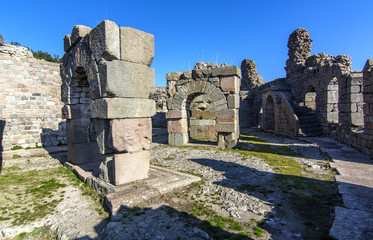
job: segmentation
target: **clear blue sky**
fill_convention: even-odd
[[[285,76],[284,66],[287,59],[287,45],[288,37],[292,31],[299,27],[309,29],[313,43],[312,54],[323,52],[332,55],[346,54],[352,56],[353,70],[361,70],[369,57],[373,58],[373,0],[324,0],[320,1],[302,0],[282,1],[278,0],[214,1],[164,1],[160,0],[146,1],[139,0],[125,1],[111,1],[107,0],[93,1],[68,0],[60,1],[2,1],[0,5],[0,31],[6,43],[17,42],[34,50],[40,50],[63,56],[63,36],[70,33],[73,25],[85,25],[92,28],[105,19],[116,22],[120,26],[128,26],[155,34],[155,58],[151,67],[156,70],[156,86],[166,86],[165,75],[169,72],[190,70],[200,60],[219,64],[224,62],[240,66],[242,59],[249,58],[255,61],[259,72],[266,82]]]

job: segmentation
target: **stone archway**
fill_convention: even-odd
[[[211,66],[200,69],[196,69],[182,73],[169,73],[166,77],[168,81],[168,91],[172,96],[169,101],[168,111],[166,115],[168,122],[169,144],[180,146],[185,145],[189,142],[191,137],[198,135],[207,136],[217,135],[218,146],[224,148],[230,148],[236,145],[239,137],[239,123],[238,114],[239,104],[240,70],[235,66]]]

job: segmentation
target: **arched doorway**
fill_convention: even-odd
[[[202,141],[209,141],[216,142],[217,138],[216,121],[216,107],[210,95],[204,94],[197,94],[190,97],[186,107],[187,107],[188,115],[189,138],[191,142]]]

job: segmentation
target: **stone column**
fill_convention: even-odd
[[[63,74],[62,96],[66,96],[67,115],[71,114],[68,129],[72,140],[87,142],[95,147],[95,151],[86,151],[90,148],[79,149],[78,142],[69,143],[69,162],[78,163],[93,162],[92,158],[97,158],[102,162],[100,168],[100,178],[107,182],[118,185],[149,177],[148,176],[150,157],[149,151],[152,135],[151,117],[156,114],[155,101],[149,99],[155,88],[154,77],[154,69],[149,68],[154,56],[154,36],[150,34],[128,27],[119,27],[113,22],[105,20],[91,30],[83,26],[75,26],[71,35],[66,35],[64,41],[66,53],[64,57]],[[85,82],[89,91],[81,91],[91,98],[82,99],[80,91],[84,89],[80,86],[74,90],[75,79],[79,79],[79,83]],[[73,161],[70,155],[82,155],[80,152],[93,156],[83,158],[79,161]],[[77,103],[81,103],[73,115],[72,102],[75,95],[79,98]]]
[[[117,31],[119,41],[118,50],[120,53],[120,59],[116,59],[109,61],[100,61],[98,68],[100,77],[101,89],[101,93],[99,98],[94,100],[91,106],[92,107],[91,118],[96,120],[96,127],[97,141],[102,160],[100,168],[100,178],[116,185],[123,184],[148,177],[150,157],[149,151],[152,137],[152,132],[151,117],[156,113],[155,102],[149,98],[155,87],[154,78],[154,69],[149,68],[152,62],[154,55],[154,36],[150,34],[128,27],[122,27]]]

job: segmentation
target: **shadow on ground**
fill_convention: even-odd
[[[289,233],[289,239],[299,239],[296,234],[291,236],[291,233],[296,233],[303,232],[302,239],[319,239],[323,234],[327,235],[332,225],[334,218],[334,207],[342,204],[335,182],[324,181],[298,176],[272,173],[260,171],[255,169],[232,162],[228,162],[205,158],[203,159],[190,159],[190,160],[218,171],[223,172],[225,179],[213,183],[225,187],[230,188],[242,193],[253,196],[273,206],[273,211],[264,215],[266,220],[261,227],[267,230],[273,237],[279,234],[279,231]],[[263,179],[271,179],[267,182],[263,182],[259,179],[255,180],[245,177],[246,174],[257,176],[262,176]],[[241,175],[237,175],[237,169],[240,169]],[[280,219],[287,219],[289,220],[285,223]],[[293,218],[294,222],[289,221]]]
[[[185,212],[179,211],[167,205],[161,205],[154,208],[142,208],[136,207],[132,208],[122,207],[119,212],[124,216],[118,221],[109,223],[103,231],[102,225],[98,224],[95,230],[99,235],[98,239],[112,240],[123,239],[135,240],[140,239],[208,239],[211,237],[214,239],[250,239],[248,237],[226,231],[218,227],[212,225],[210,222],[201,220]],[[83,240],[92,239],[85,237],[75,239]]]

